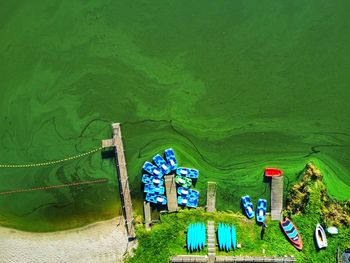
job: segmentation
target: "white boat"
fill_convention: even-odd
[[[323,228],[320,224],[317,224],[315,232],[315,237],[317,245],[317,246],[319,249],[324,248],[328,246],[328,244],[325,232]]]

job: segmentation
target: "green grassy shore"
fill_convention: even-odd
[[[336,262],[337,248],[343,251],[350,243],[350,217],[349,202],[335,202],[328,196],[319,171],[312,164],[308,164],[303,173],[302,179],[292,187],[288,194],[285,215],[289,216],[298,228],[303,241],[304,248],[300,253],[290,244],[281,230],[278,221],[272,221],[267,217],[268,228],[262,241],[260,237],[261,227],[256,224],[254,220],[249,220],[240,213],[229,211],[218,211],[214,213],[208,213],[202,208],[192,210],[184,209],[176,213],[161,215],[161,222],[154,225],[151,231],[146,231],[140,221],[137,225],[137,234],[139,245],[135,252],[134,257],[128,259],[129,263],[148,262],[168,262],[170,256],[190,254],[186,249],[186,230],[189,223],[198,222],[206,222],[214,219],[216,226],[220,222],[235,224],[237,233],[237,241],[242,247],[229,253],[216,251],[218,255],[282,256],[286,255],[293,256],[300,262]],[[317,223],[339,226],[339,234],[334,236],[328,235],[328,248],[318,251],[314,241],[314,232]],[[338,206],[338,216],[334,215],[325,210],[324,204],[331,203]],[[207,254],[206,248],[203,251],[191,254]],[[297,189],[303,189],[301,194],[297,198]]]

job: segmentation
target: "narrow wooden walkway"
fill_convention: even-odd
[[[191,255],[183,255],[179,256],[175,256],[170,258],[170,262],[173,263],[206,263],[208,262],[208,258],[207,256]]]
[[[172,175],[165,175],[164,178],[165,179],[165,183],[167,202],[168,211],[170,212],[174,212],[178,210],[177,197],[177,192],[175,180],[173,173]]]
[[[260,263],[293,263],[297,260],[293,257],[263,257],[243,256],[217,256],[215,262],[220,263],[218,262],[233,263]]]
[[[208,221],[207,226],[207,238],[208,256],[208,263],[214,263],[215,261],[215,226],[214,221]]]
[[[207,201],[206,210],[209,212],[213,212],[215,211],[216,203],[216,194],[217,184],[214,182],[208,182],[207,185]]]
[[[127,232],[129,239],[135,238],[135,232],[133,222],[133,211],[132,202],[131,198],[127,172],[122,139],[121,131],[119,123],[112,123],[113,135],[113,139],[106,140],[102,141],[102,147],[107,147],[111,146],[115,147],[114,152],[115,150],[115,157],[119,183],[120,192],[123,209],[126,227],[127,227]]]
[[[272,177],[271,180],[271,220],[276,220],[280,221],[282,219],[283,201],[283,176],[279,176],[277,177]]]

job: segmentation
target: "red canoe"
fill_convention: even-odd
[[[287,218],[284,219],[286,220],[280,222],[281,227],[286,236],[292,244],[295,247],[299,250],[302,250],[303,245],[302,242],[300,235],[294,224]]]
[[[275,168],[265,168],[265,176],[270,177],[275,177],[283,175],[283,171],[279,169]]]

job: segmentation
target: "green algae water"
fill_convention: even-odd
[[[277,166],[285,171],[285,187],[299,179],[299,173],[308,161],[314,161],[324,174],[329,193],[334,199],[345,200],[350,198],[350,102],[350,45],[350,21],[348,17],[350,6],[349,1],[268,1],[156,1],[41,1],[19,2],[3,1],[0,5],[0,164],[27,164],[61,159],[98,148],[102,140],[111,137],[110,123],[121,122],[134,207],[140,213],[142,204],[141,169],[142,163],[169,146],[173,147],[181,165],[200,169],[200,177],[196,186],[202,193],[201,204],[205,203],[205,190],[207,181],[216,181],[218,186],[217,208],[238,210],[240,195],[249,194],[255,202],[260,197],[269,198],[269,187],[263,180],[263,169],[267,166]],[[0,225],[32,231],[51,231],[76,227],[120,214],[120,205],[114,162],[97,152],[79,159],[43,167],[0,169],[0,191],[56,185],[88,180],[107,179],[108,183],[21,193],[0,196]]]

